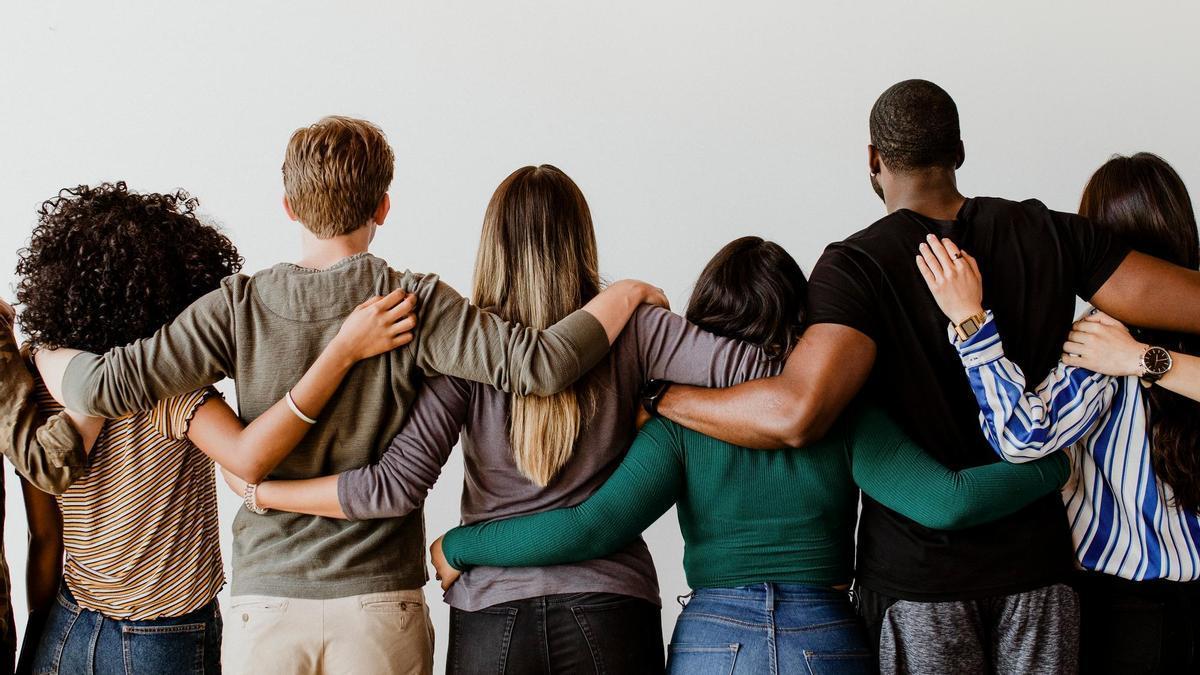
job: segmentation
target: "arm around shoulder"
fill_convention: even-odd
[[[661,400],[658,409],[663,416],[702,433],[740,446],[763,449],[807,446],[823,437],[864,384],[874,363],[877,347],[872,339],[854,328],[836,324],[817,324],[808,328],[789,357],[783,371],[777,376],[756,380],[725,389],[704,389],[688,387],[672,387]]]

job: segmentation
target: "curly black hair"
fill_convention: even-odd
[[[199,202],[182,189],[172,194],[130,192],[124,182],[67,188],[42,204],[29,246],[19,251],[17,297],[22,327],[33,343],[49,348],[68,347],[100,353],[150,335],[199,297],[217,288],[222,278],[240,271],[243,261],[232,242],[217,229],[200,221],[195,213]]]

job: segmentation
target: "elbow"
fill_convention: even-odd
[[[808,396],[789,397],[783,407],[778,410],[775,416],[776,420],[775,441],[784,447],[795,448],[804,447],[821,440],[828,432],[836,418],[827,414],[816,401],[812,401]]]

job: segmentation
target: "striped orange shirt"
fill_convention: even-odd
[[[188,426],[197,408],[218,392],[209,387],[159,402],[150,410],[107,421],[89,457],[88,470],[58,500],[62,515],[65,553],[64,578],[79,605],[115,619],[142,620],[181,615],[203,607],[217,595],[225,580],[219,544],[218,515],[213,461],[186,439]],[[59,408],[41,387],[43,405]]]

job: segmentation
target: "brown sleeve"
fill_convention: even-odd
[[[512,324],[492,313],[476,307],[446,284],[435,280],[422,295],[418,316],[417,336],[414,345],[418,366],[429,376],[441,374],[487,384],[504,392],[544,396],[555,394],[570,386],[604,357],[609,348],[607,333],[596,318],[582,310],[576,311],[549,328],[543,330]]]
[[[86,469],[87,459],[83,449],[82,439],[64,413],[55,413],[53,407],[40,405],[35,392],[35,381],[18,349],[12,331],[5,326],[0,326],[0,442],[3,453],[13,465],[18,474],[40,490],[54,494],[62,494]]]

